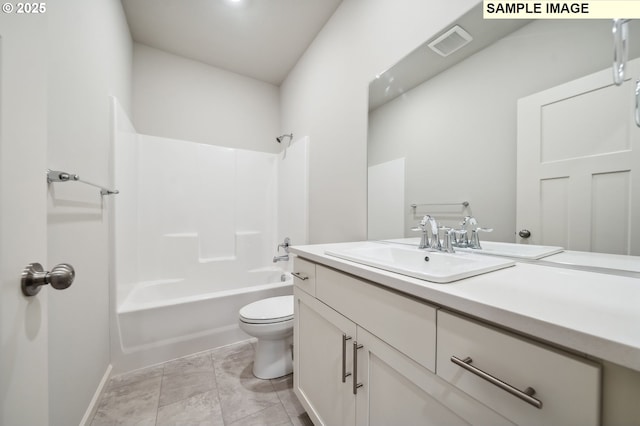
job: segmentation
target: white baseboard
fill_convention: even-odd
[[[84,415],[80,423],[80,426],[88,426],[91,422],[98,408],[98,404],[110,378],[113,367],[109,364],[104,374]]]

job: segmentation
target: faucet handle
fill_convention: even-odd
[[[289,253],[289,248],[291,244],[291,241],[289,237],[285,237],[283,243],[278,244],[276,250],[278,253],[281,247],[282,248],[283,248],[286,253]]]
[[[442,226],[438,229],[444,231],[444,234],[442,250],[451,253],[455,253],[454,247],[456,247],[458,243],[458,236],[464,235],[468,232],[465,230],[461,230],[444,226]]]
[[[441,250],[451,254],[455,252],[453,245],[452,239],[455,234],[455,229],[445,226],[440,226],[438,231],[444,231],[444,238],[443,238]]]
[[[480,232],[492,232],[494,228],[483,228],[479,227],[473,230],[472,231],[472,236],[469,245],[470,248],[477,249],[482,249],[480,242],[480,240],[478,234]]]
[[[411,227],[411,231],[422,232],[421,239],[418,248],[421,249],[428,248],[429,244],[429,242],[426,225],[421,222],[418,226]]]

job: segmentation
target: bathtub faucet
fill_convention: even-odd
[[[280,261],[288,261],[289,259],[289,248],[291,244],[291,241],[289,237],[286,237],[283,242],[283,243],[278,244],[276,250],[278,254],[280,250],[280,248],[284,249],[284,250],[286,254],[284,255],[279,256],[275,255],[273,259],[273,263],[276,263]]]
[[[289,259],[289,255],[287,254],[279,256],[274,256],[273,259],[273,263],[276,263],[282,261],[288,261]]]

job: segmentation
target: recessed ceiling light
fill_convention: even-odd
[[[242,9],[249,7],[250,3],[251,3],[250,0],[225,0],[228,6],[230,7]]]

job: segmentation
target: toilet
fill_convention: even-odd
[[[292,358],[293,324],[294,302],[293,295],[268,298],[251,303],[239,309],[239,326],[246,334],[258,338],[253,367],[253,374],[260,379],[271,379],[287,375],[293,371]]]

